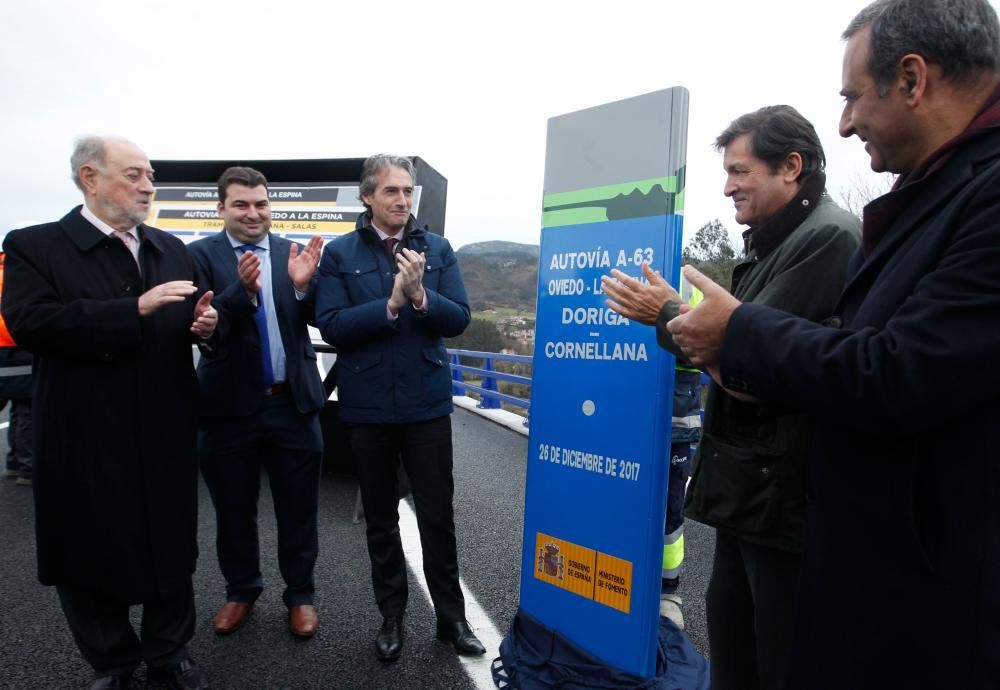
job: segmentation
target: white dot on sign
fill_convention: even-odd
[[[595,403],[591,400],[585,400],[582,406],[583,413],[587,416],[592,416],[595,411]]]

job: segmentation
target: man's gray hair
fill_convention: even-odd
[[[379,174],[384,170],[390,167],[397,167],[406,171],[410,175],[412,183],[416,183],[415,169],[411,160],[406,157],[388,154],[376,154],[364,160],[359,187],[359,199],[364,204],[363,197],[374,193],[377,188]]]
[[[106,162],[106,137],[89,135],[77,139],[71,157],[71,174],[74,183],[81,191],[85,191],[81,181],[79,171],[82,166],[89,163],[99,168],[103,168]]]
[[[921,55],[927,62],[940,66],[944,77],[960,83],[969,83],[986,73],[1000,70],[1000,29],[996,13],[987,0],[877,0],[861,11],[850,23],[841,38],[848,41],[857,33],[870,26],[871,32],[868,68],[881,96],[885,96],[896,77],[896,69],[902,57],[910,53]]]

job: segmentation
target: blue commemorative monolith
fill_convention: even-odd
[[[688,92],[676,87],[552,118],[548,124],[522,562],[520,609],[611,666],[647,678],[655,673],[659,591],[671,421],[674,357],[657,347],[654,329],[624,319],[606,307],[600,279],[614,268],[640,279],[642,262],[647,262],[676,286],[679,271],[685,174]]]

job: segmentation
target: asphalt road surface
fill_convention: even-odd
[[[320,486],[320,557],[316,568],[317,604],[322,624],[313,640],[297,640],[287,632],[287,613],[281,601],[282,585],[276,558],[275,523],[265,481],[260,506],[261,547],[265,589],[245,627],[228,637],[215,636],[210,620],[224,601],[224,587],[214,550],[214,513],[206,489],[201,487],[199,544],[201,554],[194,580],[198,623],[190,648],[193,657],[207,671],[213,689],[261,690],[304,688],[384,690],[422,688],[438,690],[488,688],[489,661],[497,655],[496,643],[488,644],[487,658],[462,662],[448,646],[434,639],[434,615],[428,597],[412,567],[403,656],[395,664],[382,664],[374,656],[374,638],[381,621],[373,599],[363,525],[352,523],[357,484],[348,476],[326,474]],[[452,418],[455,437],[455,505],[461,576],[470,602],[470,620],[484,641],[503,636],[517,608],[527,438],[465,410],[457,410]],[[37,584],[31,490],[4,479],[0,484],[0,602],[0,688],[63,689],[88,687],[92,679],[89,667],[80,657],[63,618],[54,589]],[[686,539],[687,556],[681,586],[688,635],[699,650],[707,654],[703,601],[714,540],[712,531],[688,520]],[[159,687],[148,683],[142,666],[135,674],[134,688]],[[6,428],[0,431],[2,452],[6,453]],[[408,550],[418,548],[403,530]]]

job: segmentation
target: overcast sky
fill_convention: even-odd
[[[159,0],[36,0],[4,3],[0,11],[0,121],[3,131],[0,230],[55,219],[81,200],[69,177],[68,159],[74,138],[85,133],[115,133],[134,140],[154,159],[260,159],[361,157],[381,151],[420,156],[449,179],[446,233],[454,246],[494,239],[538,243],[547,122],[550,117],[668,87],[685,85],[691,93],[685,234],[718,217],[736,234],[732,204],[722,196],[721,158],[710,144],[734,117],[764,105],[788,102],[814,122],[827,151],[829,189],[836,199],[850,185],[878,183],[859,142],[838,137],[842,44],[838,36],[864,1],[805,2],[801,0],[715,1],[493,2],[358,2]]]

